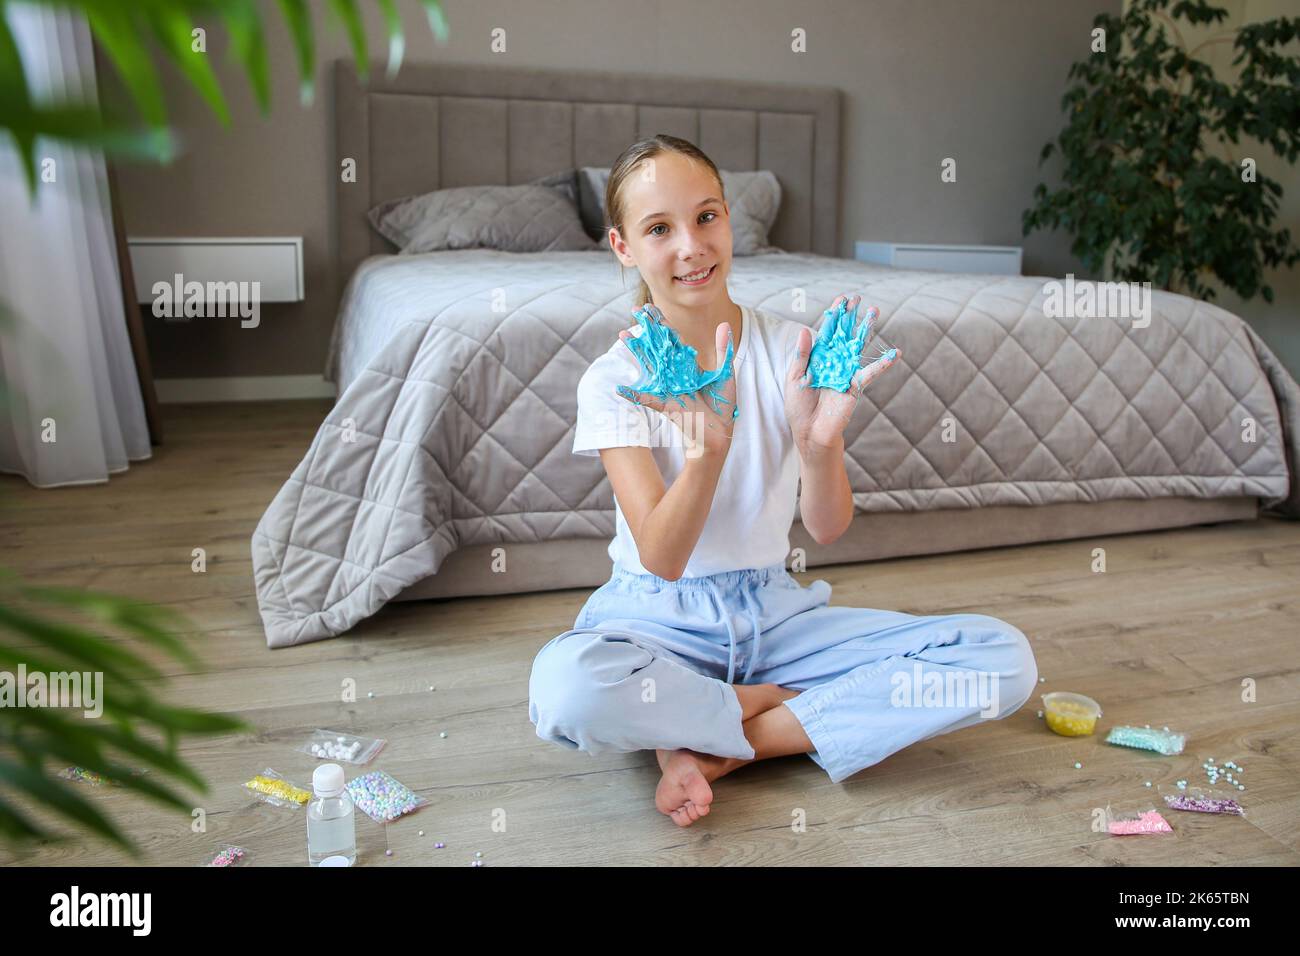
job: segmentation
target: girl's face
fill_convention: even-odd
[[[625,212],[624,235],[611,228],[608,241],[624,266],[637,266],[658,305],[673,304],[696,308],[728,296],[726,282],[732,256],[732,235],[728,209],[717,181],[705,166],[679,153],[668,151],[646,160],[625,179],[622,187]],[[683,278],[702,273],[708,273],[701,281],[689,282]]]

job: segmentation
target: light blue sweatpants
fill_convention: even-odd
[[[915,742],[1011,714],[1028,701],[1037,683],[1037,668],[1028,640],[1018,629],[993,617],[977,614],[918,616],[892,611],[828,605],[832,587],[821,579],[804,588],[779,564],[672,581],[615,567],[612,578],[589,597],[572,628],[550,640],[535,657],[529,684],[529,716],[540,738],[595,755],[653,749],[689,749],[721,756],[752,758],[756,755],[741,729],[741,707],[732,684],[774,683],[802,693],[786,701],[816,749],[808,755],[837,783]]]

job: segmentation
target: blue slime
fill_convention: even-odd
[[[717,370],[708,371],[700,370],[696,348],[682,343],[675,330],[664,324],[662,313],[652,304],[648,303],[633,314],[645,329],[639,337],[629,336],[624,340],[643,370],[643,381],[632,387],[617,385],[619,394],[637,404],[642,404],[636,393],[652,395],[664,404],[670,397],[685,409],[686,404],[680,396],[701,392],[708,398],[714,411],[720,415],[725,413],[719,404],[734,405],[722,395],[720,388],[733,374],[732,364],[734,349],[730,334],[723,364]],[[737,418],[740,410],[733,406],[731,418]]]
[[[861,353],[872,332],[872,321],[879,315],[875,307],[868,307],[857,335],[852,334],[858,308],[848,311],[846,298],[836,308],[825,310],[826,319],[810,353],[808,368],[809,382],[803,388],[830,388],[843,393],[849,391],[854,375],[859,371]],[[880,358],[891,361],[897,356],[896,348],[881,351]]]

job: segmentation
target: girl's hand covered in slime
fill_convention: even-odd
[[[862,297],[856,295],[851,298],[840,295],[824,314],[824,322],[814,347],[811,329],[800,329],[797,355],[788,373],[785,391],[786,412],[798,449],[833,447],[839,442],[865,386],[895,363],[902,353],[896,349],[882,350],[878,360],[860,368],[861,354],[872,333],[872,322],[880,313],[873,307],[868,307],[857,335],[852,334]]]
[[[675,330],[664,324],[663,316],[652,303],[632,313],[645,328],[638,338],[629,330],[620,331],[620,337],[636,358],[644,373],[642,381],[634,387],[618,386],[618,393],[630,402],[659,411],[681,430],[687,441],[687,457],[697,457],[705,451],[726,452],[739,411],[736,405],[736,385],[733,370],[734,344],[729,322],[717,326],[715,344],[717,354],[726,354],[718,368],[710,371],[700,370],[697,350],[681,341]]]

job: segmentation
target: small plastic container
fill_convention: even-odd
[[[1046,725],[1054,732],[1062,736],[1073,737],[1090,735],[1094,733],[1097,719],[1102,712],[1097,702],[1091,698],[1084,695],[1065,692],[1055,692],[1042,695]]]

